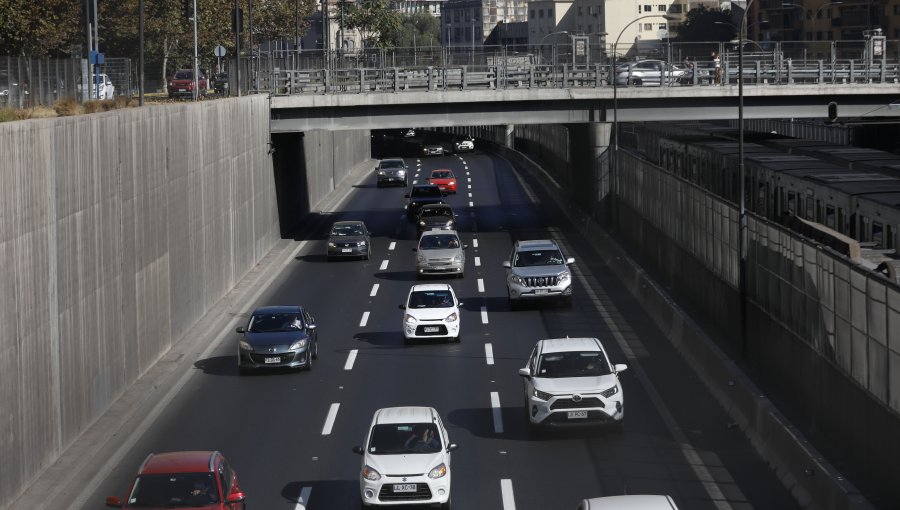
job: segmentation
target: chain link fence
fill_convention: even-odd
[[[86,60],[81,58],[52,59],[48,58],[34,58],[7,55],[0,57],[0,108],[28,108],[41,105],[50,106],[63,99],[70,98],[80,102],[85,98],[82,85],[89,72]],[[99,73],[108,75],[115,88],[115,95],[133,96],[137,94],[137,80],[131,64],[131,58],[107,58],[105,64],[99,67]]]

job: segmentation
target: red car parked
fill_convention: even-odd
[[[429,178],[429,182],[439,187],[442,192],[449,193],[457,193],[457,179],[451,170],[447,169],[439,169],[437,170],[433,170]]]
[[[168,94],[170,99],[178,97],[182,97],[193,98],[194,78],[193,70],[189,69],[180,69],[169,82]],[[201,71],[198,76],[198,97],[206,95],[208,87],[208,80]]]
[[[245,495],[239,486],[236,473],[227,462],[222,454],[216,451],[186,451],[157,454],[151,454],[145,459],[129,489],[126,499],[122,501],[116,496],[107,496],[106,506],[125,509],[139,508],[146,510],[186,507],[210,510],[245,510]]]

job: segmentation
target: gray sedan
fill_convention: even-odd
[[[304,368],[308,370],[312,368],[312,360],[317,359],[317,328],[315,320],[306,310],[299,306],[271,306],[258,308],[253,313],[247,326],[237,328],[236,332],[243,335],[239,343],[239,367],[242,374],[250,369],[277,368]]]
[[[681,83],[688,74],[687,70],[681,67],[677,67],[660,60],[641,60],[634,62],[623,63],[616,66],[616,84],[620,86],[630,85],[645,86],[659,86],[663,84],[669,85]]]
[[[371,239],[370,234],[364,222],[360,221],[340,221],[334,223],[330,231],[327,246],[327,256],[329,260],[334,258],[343,257],[359,257],[368,260],[371,252]]]

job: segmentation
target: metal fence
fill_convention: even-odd
[[[40,105],[50,106],[63,98],[71,98],[80,102],[83,98],[82,87],[83,78],[88,72],[88,67],[85,59],[78,58],[56,59],[43,58],[39,59],[10,55],[0,57],[0,108],[27,108]],[[107,74],[115,87],[115,94],[130,96],[137,94],[137,80],[129,58],[107,58],[105,63],[98,72]]]

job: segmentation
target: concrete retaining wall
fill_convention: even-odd
[[[0,508],[4,508],[130,385],[181,337],[183,333],[269,251],[279,237],[272,163],[267,153],[269,109],[264,95],[241,98],[130,109],[91,115],[0,124],[0,149],[3,185],[0,194],[0,349]]]

